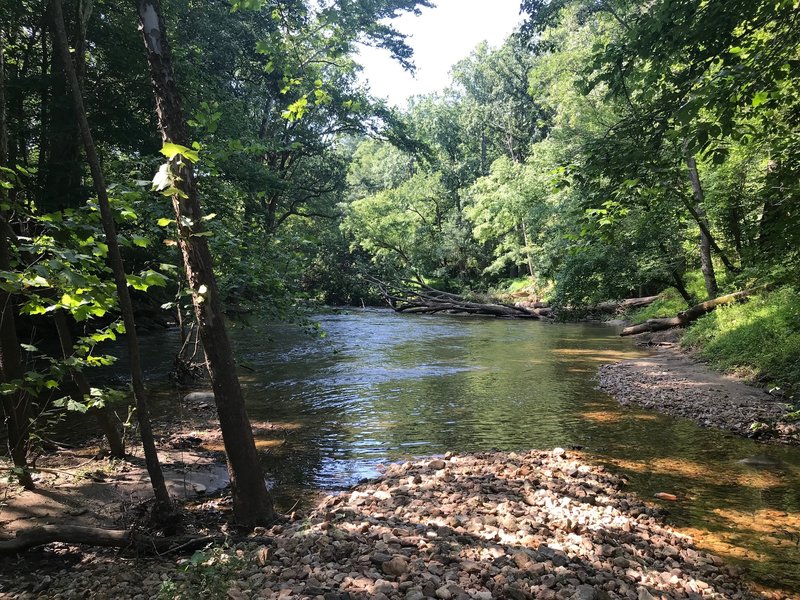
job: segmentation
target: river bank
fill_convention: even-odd
[[[585,464],[578,455],[559,449],[550,452],[462,454],[390,465],[381,477],[345,493],[325,497],[307,517],[255,532],[270,539],[267,544],[242,542],[233,547],[209,551],[192,561],[172,556],[157,560],[132,558],[98,551],[76,561],[73,548],[55,548],[51,568],[31,573],[21,568],[2,598],[196,598],[239,598],[400,599],[408,600],[489,598],[587,600],[606,598],[755,598],[732,568],[726,567],[721,559],[696,549],[689,538],[673,531],[657,517],[657,511],[623,490],[625,481],[599,467]],[[3,572],[14,564],[7,558]]]
[[[639,343],[651,349],[651,355],[600,366],[598,370],[599,389],[608,393],[623,405],[632,404],[674,416],[690,418],[703,427],[717,427],[746,437],[800,446],[800,424],[782,420],[789,410],[782,398],[771,395],[764,390],[747,384],[734,376],[715,372],[680,348],[673,333],[659,336],[645,335]]]

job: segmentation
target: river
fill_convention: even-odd
[[[379,473],[380,465],[416,456],[488,449],[573,448],[629,477],[631,490],[648,499],[658,492],[676,493],[682,501],[660,504],[669,511],[668,521],[694,535],[699,544],[745,567],[754,581],[771,588],[800,589],[800,452],[796,449],[762,445],[684,420],[622,406],[595,388],[596,366],[641,354],[631,341],[619,338],[614,328],[589,324],[566,324],[451,317],[402,316],[385,310],[344,311],[315,317],[325,335],[310,335],[291,325],[236,326],[232,331],[250,418],[284,425],[283,435],[258,439],[278,502],[285,509],[310,490],[338,490]],[[147,373],[157,412],[174,411],[175,399],[183,393],[164,383],[178,335],[169,332],[142,338]],[[752,466],[739,461],[754,456],[768,459],[772,466]]]

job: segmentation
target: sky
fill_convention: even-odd
[[[417,68],[415,76],[410,75],[391,59],[387,51],[365,47],[361,48],[359,62],[365,67],[361,78],[367,81],[374,96],[388,99],[391,105],[403,107],[408,97],[440,90],[449,84],[449,71],[454,64],[468,55],[481,41],[486,41],[492,46],[499,46],[522,20],[519,12],[520,0],[434,0],[436,7],[431,9],[423,9],[420,16],[404,15],[392,22],[401,33],[409,34],[408,43],[414,50],[414,62]]]

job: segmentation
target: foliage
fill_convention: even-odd
[[[746,303],[720,307],[702,318],[686,332],[681,341],[682,345],[695,351],[703,358],[718,368],[739,374],[770,387],[777,386],[785,391],[788,396],[796,399],[800,386],[800,295],[795,288],[785,287],[774,291],[754,296]]]
[[[687,304],[674,287],[670,287],[660,293],[656,301],[646,307],[637,310],[625,316],[632,324],[639,324],[651,318],[672,317],[687,309]],[[686,274],[685,280],[687,288],[692,296],[696,298],[702,298],[705,290],[702,275],[698,270]]]
[[[239,573],[246,566],[243,558],[227,547],[215,547],[195,552],[190,559],[182,562],[183,573],[174,580],[163,580],[158,596],[165,600],[170,599],[208,597],[214,598],[225,597],[234,582],[238,580]]]

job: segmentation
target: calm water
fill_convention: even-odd
[[[771,587],[800,590],[800,450],[760,445],[716,430],[702,429],[688,421],[622,407],[594,388],[597,365],[639,355],[631,341],[618,338],[616,329],[585,324],[559,325],[532,322],[398,315],[388,311],[367,310],[317,317],[326,337],[312,337],[291,326],[238,327],[233,331],[250,418],[284,425],[284,434],[258,440],[279,501],[286,509],[308,489],[339,489],[376,474],[378,464],[448,451],[505,450],[575,446],[630,478],[632,490],[647,498],[660,491],[677,494],[682,501],[668,505],[672,522],[695,534],[700,544],[743,564],[755,580]],[[172,333],[143,339],[151,386],[163,411],[181,393],[162,384],[176,336]],[[757,455],[775,462],[771,467],[750,467],[738,461]]]

